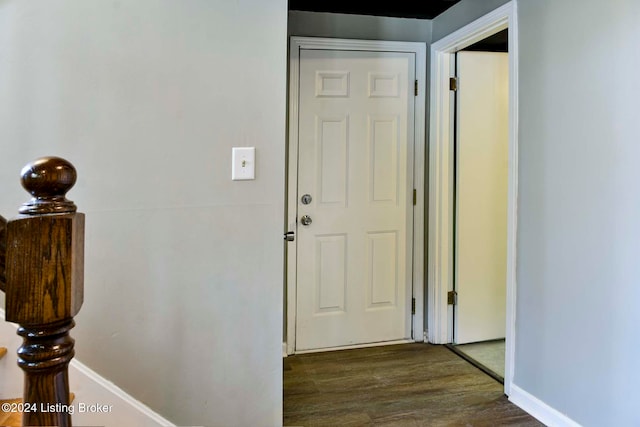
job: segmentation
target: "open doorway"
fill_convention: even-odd
[[[506,29],[455,53],[455,93],[454,166],[455,170],[454,199],[454,256],[452,341],[450,348],[499,381],[504,379],[506,320],[507,205],[508,187],[508,31]]]
[[[506,238],[502,240],[506,247],[502,258],[506,265],[502,272],[506,286],[503,305],[505,318],[501,323],[504,327],[505,348],[504,353],[504,391],[509,396],[513,375],[515,328],[515,256],[517,181],[517,42],[516,4],[510,2],[433,44],[431,48],[431,110],[429,151],[430,155],[429,191],[430,197],[429,210],[428,313],[428,336],[431,343],[448,344],[460,339],[455,335],[454,316],[460,321],[451,300],[455,300],[454,284],[460,285],[460,281],[456,280],[456,191],[455,93],[450,90],[450,78],[455,74],[455,54],[476,43],[504,30],[508,31],[508,117],[506,170]]]

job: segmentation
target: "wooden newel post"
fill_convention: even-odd
[[[71,426],[68,375],[68,365],[74,355],[74,341],[68,333],[74,325],[73,317],[80,311],[83,299],[84,214],[76,212],[76,205],[64,197],[76,181],[76,169],[66,160],[54,157],[40,158],[22,169],[22,186],[34,197],[20,208],[20,214],[6,223],[6,320],[19,324],[18,334],[23,337],[23,344],[18,350],[18,365],[24,370],[24,402],[30,406],[23,414],[23,426],[51,426],[64,427]]]
[[[5,218],[0,215],[0,291],[5,291],[5,270],[6,248],[6,222]]]

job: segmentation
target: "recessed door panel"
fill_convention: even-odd
[[[317,117],[317,161],[319,197],[319,202],[323,204],[339,204],[343,206],[346,204],[347,188],[348,163],[347,159],[348,153],[348,117],[336,118],[327,118]]]
[[[368,303],[368,309],[392,308],[396,305],[398,290],[398,280],[397,275],[398,271],[397,232],[377,232],[375,233],[368,233],[368,255],[369,273],[368,280],[369,284]]]
[[[370,126],[369,131],[370,157],[370,196],[372,202],[386,202],[395,203],[397,198],[398,183],[398,152],[397,121],[396,117],[389,118],[375,117],[369,117]]]
[[[329,313],[344,312],[346,287],[346,275],[347,267],[345,262],[346,246],[346,235],[336,235],[334,236],[318,236],[316,242],[316,284],[317,292],[316,296],[317,306],[316,313],[321,314]]]

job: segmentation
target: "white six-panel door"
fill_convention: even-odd
[[[457,93],[456,200],[456,235],[455,284],[458,296],[454,314],[454,342],[458,344],[504,338],[506,325],[507,205],[508,159],[508,54],[492,52],[457,52],[457,63],[458,89]]]
[[[411,336],[410,308],[412,267],[411,260],[413,165],[413,111],[414,55],[408,53],[326,50],[300,50],[300,61],[297,222],[297,252],[296,351],[407,339]],[[304,195],[310,196],[310,200],[303,200]]]

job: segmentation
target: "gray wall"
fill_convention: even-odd
[[[127,1],[9,0],[0,1],[0,213],[12,217],[28,196],[19,186],[18,171],[27,161],[42,155],[59,155],[70,159],[79,169],[79,182],[69,195],[87,215],[85,303],[74,330],[78,359],[179,425],[264,426],[281,424],[282,242],[285,135],[286,45],[287,5],[285,0],[194,1],[144,0]],[[257,166],[256,181],[231,182],[231,146],[256,146]]]
[[[295,11],[289,11],[288,30],[288,35],[338,38],[401,41],[431,42],[431,27],[432,21],[428,20],[342,14]]]
[[[638,344],[640,255],[640,167],[640,82],[633,76],[640,67],[640,25],[640,3],[636,0],[611,0],[604,6],[600,0],[583,0],[579,5],[573,0],[519,0],[520,55],[518,252],[518,286],[515,384],[585,426],[639,426],[638,396],[640,348]]]
[[[435,18],[433,22],[432,41],[435,42],[447,35],[490,12],[500,6],[508,2],[510,0],[462,0],[454,6]]]

